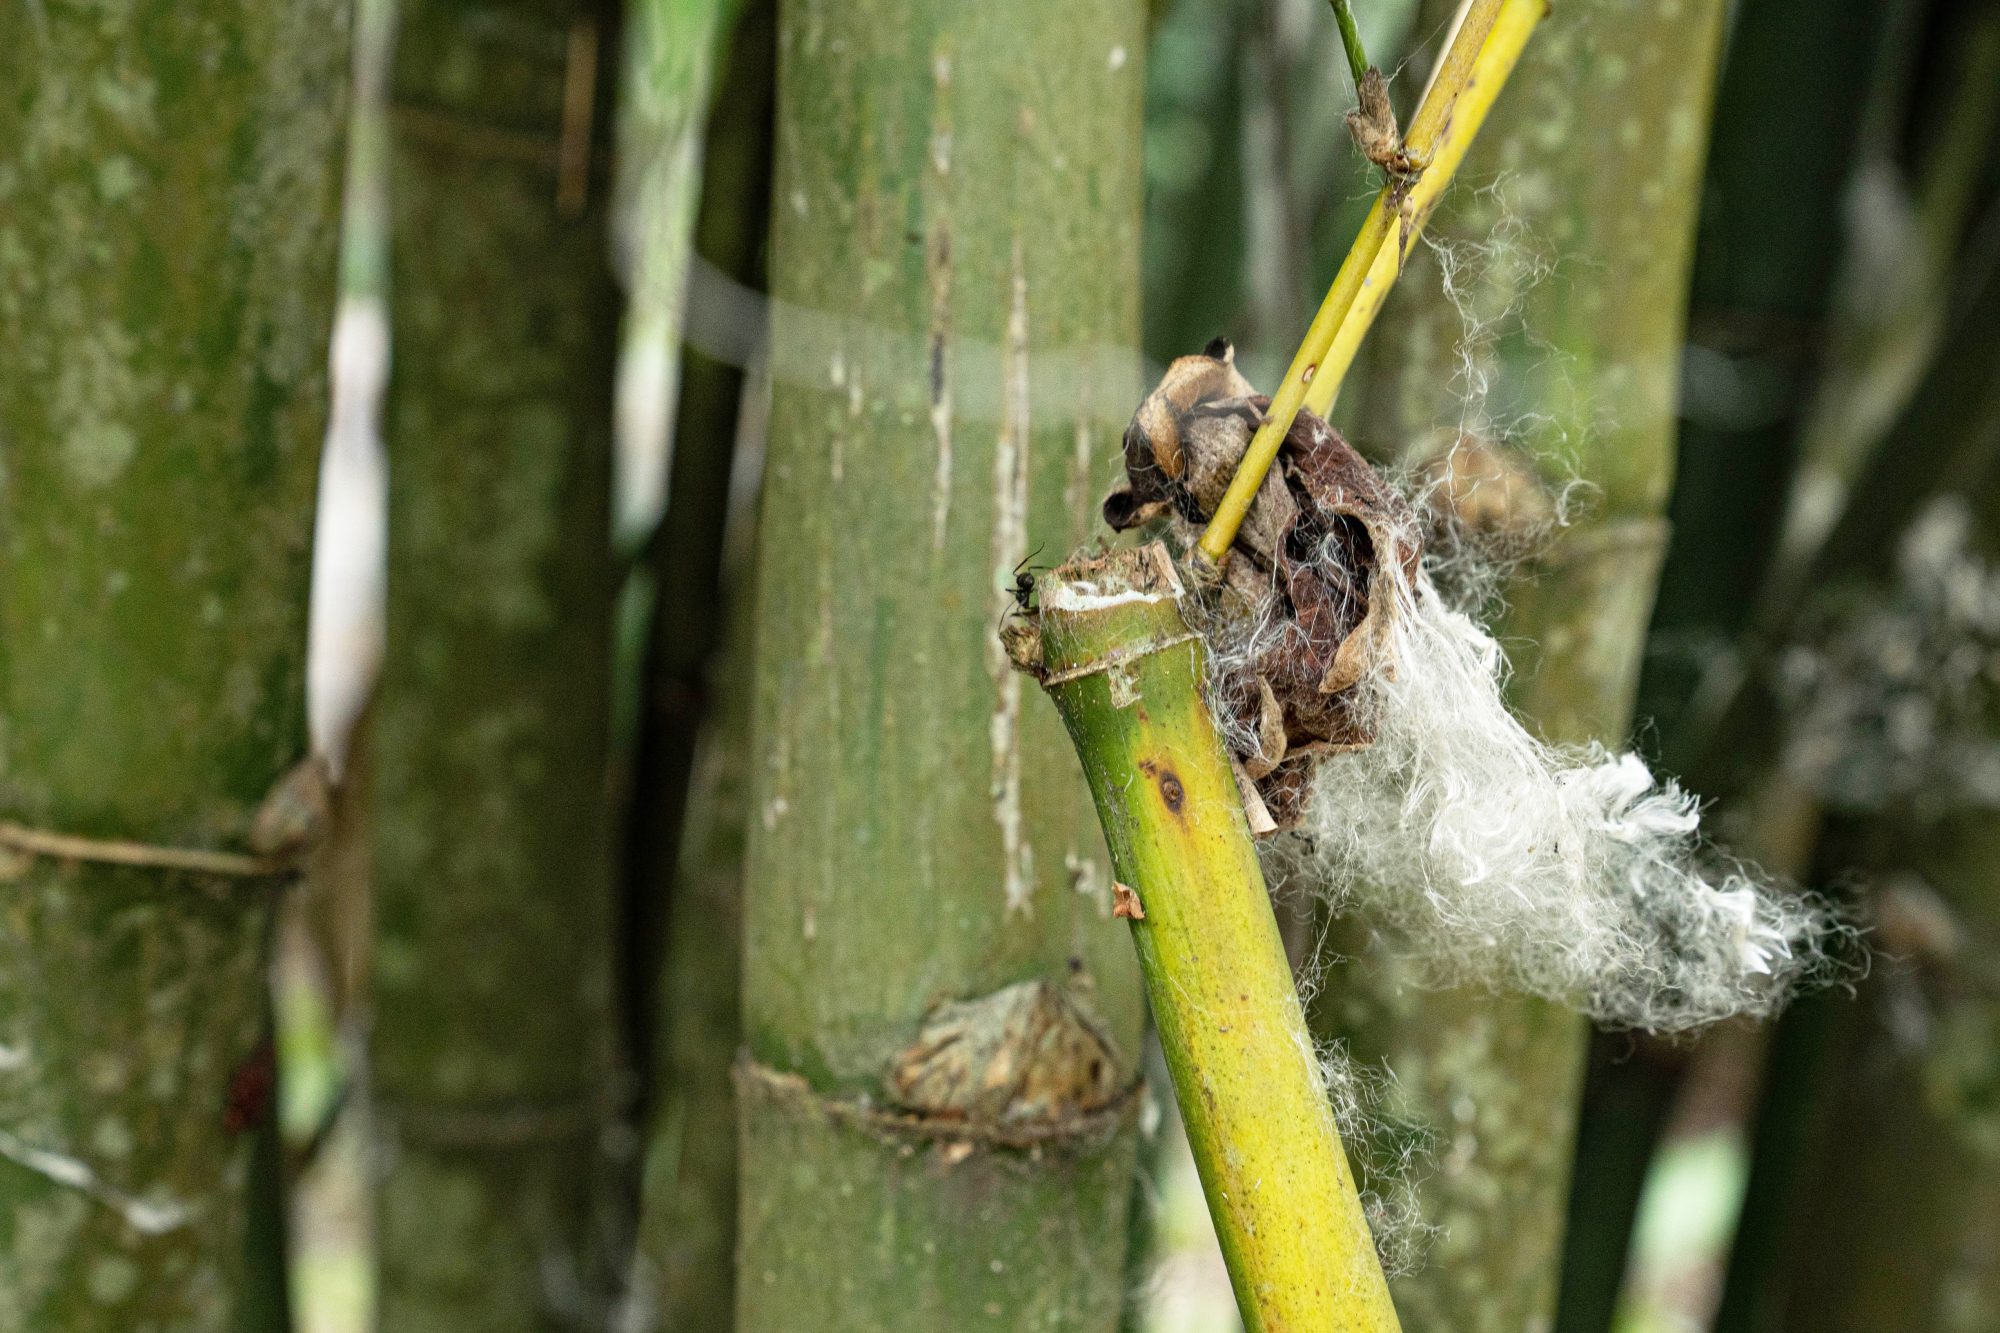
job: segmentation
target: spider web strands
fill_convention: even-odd
[[[1400,271],[1402,256],[1418,235],[1514,67],[1530,35],[1548,11],[1547,0],[1474,0],[1444,57],[1407,137],[1408,152],[1425,167],[1415,177],[1391,179],[1379,194],[1273,398],[1272,405],[1201,540],[1199,549],[1212,561],[1222,560],[1301,406],[1322,414],[1329,408],[1360,343]]]

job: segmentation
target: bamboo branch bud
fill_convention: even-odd
[[[1040,658],[1016,650],[1056,702],[1085,769],[1121,889],[1119,914],[1130,926],[1184,1121],[1247,1333],[1395,1333],[1400,1328],[1345,1156],[1278,931],[1230,759],[1213,722],[1202,691],[1202,644],[1180,615],[1181,584],[1162,544],[1067,564],[1042,580],[1039,604]]]

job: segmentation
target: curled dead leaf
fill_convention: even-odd
[[[1394,176],[1409,176],[1418,168],[1407,150],[1389,98],[1387,80],[1378,67],[1368,66],[1357,88],[1358,106],[1346,113],[1346,125],[1356,145],[1368,160]]]
[[[1241,661],[1227,659],[1216,691],[1240,765],[1262,797],[1270,823],[1289,828],[1301,812],[1314,755],[1368,743],[1354,688],[1374,669],[1394,670],[1387,657],[1398,600],[1395,583],[1413,581],[1422,547],[1410,509],[1326,421],[1302,410],[1288,432],[1278,457],[1245,518],[1213,599],[1219,622],[1210,647],[1227,640],[1248,644]],[[1192,550],[1269,406],[1213,348],[1202,357],[1180,358],[1136,414],[1124,438],[1128,480],[1106,503],[1105,518],[1116,528],[1162,519],[1181,549]]]

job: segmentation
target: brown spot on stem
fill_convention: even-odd
[[[1170,770],[1160,774],[1159,783],[1162,796],[1170,812],[1177,815],[1181,813],[1185,802],[1185,789],[1175,773]]]

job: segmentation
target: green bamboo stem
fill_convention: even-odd
[[[219,874],[174,867],[167,852],[246,854],[262,797],[303,754],[306,599],[314,481],[325,416],[348,69],[347,6],[327,0],[275,6],[238,0],[159,0],[102,7],[50,2],[0,7],[0,342],[8,368],[0,378],[0,819],[57,835],[152,845],[140,864],[0,851],[0,1328],[121,1333],[152,1323],[198,1333],[237,1333],[251,1312],[245,1246],[253,1131],[265,1108],[244,1077],[265,1031],[267,940],[283,874]]]
[[[632,826],[628,840],[633,952],[627,983],[636,1020],[634,1051],[654,1052],[654,1019],[671,1020],[654,1005],[664,918],[672,892],[693,757],[711,697],[709,672],[725,631],[724,534],[731,523],[750,522],[735,498],[738,414],[747,381],[742,367],[681,343],[671,349],[679,380],[667,443],[670,457],[666,512],[642,560],[653,607],[646,642],[634,765]],[[691,255],[751,291],[764,287],[775,63],[775,3],[755,0],[724,39],[728,49],[700,153],[699,208],[692,221]],[[648,233],[670,228],[676,219],[665,209],[640,228]],[[649,244],[671,249],[672,239],[655,236]]]
[[[1354,85],[1358,93],[1370,64],[1352,12],[1350,0],[1330,0]]]
[[[1993,1090],[2000,1061],[2000,941],[2000,823],[1991,812],[1963,810],[1941,819],[1897,811],[1845,828],[1847,864],[1867,864],[1890,893],[1876,896],[1877,940],[1891,951],[1854,999],[1815,1007],[1804,1030],[1785,1030],[1780,1038],[1818,1058],[1780,1070],[1797,1078],[1795,1087],[1773,1089],[1783,1099],[1804,1092],[1811,1102],[1790,1125],[1795,1137],[1789,1182],[1760,1172],[1757,1184],[1791,1186],[1780,1207],[1787,1225],[1763,1233],[1772,1250],[1761,1288],[1732,1278],[1732,1302],[1720,1326],[1735,1330],[1809,1329],[1848,1333],[1895,1327],[1971,1331],[2000,1327],[2000,1273],[1984,1244],[2000,1214],[2000,1128],[1996,1127]],[[1913,1010],[1925,1016],[1919,1036],[1904,1025]]]
[[[393,368],[385,425],[391,476],[386,662],[376,701],[374,1011],[369,1053],[383,1157],[378,1216],[381,1328],[436,1333],[585,1327],[600,1317],[614,1270],[600,1250],[599,1206],[612,1053],[610,879],[605,799],[610,631],[609,479],[612,376],[620,305],[607,261],[606,196],[614,13],[591,5],[415,0],[403,6],[392,87]]]
[[[1032,707],[993,635],[1018,563],[1041,545],[1059,551],[1087,537],[1133,393],[1131,368],[1091,360],[1090,348],[1131,348],[1137,334],[1143,7],[1137,0],[1030,0],[1009,6],[928,4],[920,0],[788,0],[781,6],[771,268],[774,387],[758,547],[749,842],[745,868],[737,1324],[742,1333],[929,1333],[988,1327],[1111,1333],[1123,1305],[1142,995],[1130,951],[1111,929],[1107,858],[1055,715]],[[969,1112],[890,1113],[890,1071],[927,1048],[920,1034],[946,1003],[1007,1004],[1022,983],[1062,997],[1063,1041],[1027,1052],[997,1033],[994,1050],[1063,1085],[1099,1081],[1113,1099],[1022,1110],[1034,1140]],[[1100,1037],[1108,1054],[1094,1063],[1070,1058]]]
[[[1503,217],[1517,222],[1533,244],[1559,246],[1562,267],[1539,283],[1507,250],[1457,283],[1455,308],[1428,252],[1412,252],[1398,303],[1385,311],[1359,435],[1364,439],[1422,441],[1460,423],[1501,445],[1522,471],[1553,486],[1586,481],[1591,499],[1538,563],[1510,585],[1501,635],[1516,664],[1514,703],[1548,740],[1624,742],[1664,538],[1663,509],[1672,477],[1674,409],[1686,283],[1722,6],[1710,0],[1692,7],[1585,0],[1558,6],[1535,39],[1463,170],[1493,188],[1448,199],[1431,230],[1444,244],[1489,242]],[[1445,1228],[1424,1269],[1393,1284],[1399,1308],[1415,1327],[1506,1333],[1552,1320],[1586,1025],[1572,1013],[1530,998],[1419,989],[1394,964],[1393,947],[1352,939],[1359,958],[1316,1016],[1366,1058],[1388,1058],[1415,1115],[1438,1128],[1440,1169],[1423,1186],[1427,1219]],[[1465,326],[1519,308],[1518,329],[1465,348]],[[1458,358],[1467,353],[1492,396],[1467,408]],[[1498,438],[1501,423],[1518,421],[1518,438]],[[1436,5],[1424,21],[1442,21],[1450,6]]]
[[[1886,515],[1880,490],[1886,478],[1899,496],[1926,495],[1943,477],[1964,477],[1967,460],[1947,450],[1904,448],[1913,420],[1926,416],[1926,389],[1967,329],[1978,327],[1975,289],[1953,284],[1953,255],[1974,199],[1974,182],[2000,127],[2000,14],[1968,13],[1952,25],[1955,49],[1938,107],[1919,135],[1906,130],[1925,16],[1916,5],[1882,6],[1846,0],[1848,19],[1819,6],[1772,5],[1744,14],[1731,41],[1731,63],[1745,68],[1744,89],[1726,88],[1712,170],[1709,258],[1696,264],[1696,341],[1727,349],[1778,406],[1748,426],[1696,423],[1683,442],[1679,508],[1697,504],[1720,511],[1714,537],[1675,552],[1681,575],[1666,580],[1654,629],[1682,637],[1735,638],[1753,656],[1784,638],[1806,592],[1855,564],[1857,530],[1867,560],[1906,514]],[[1660,719],[1668,764],[1725,797],[1727,781],[1749,781],[1765,747],[1741,743],[1770,713],[1743,671],[1741,654],[1718,654],[1647,681],[1643,710]],[[1848,176],[1901,176],[1895,159],[1913,142],[1909,224],[1891,250],[1873,233],[1851,237],[1845,271],[1836,268],[1847,214],[1833,184]],[[1796,59],[1799,15],[1810,15],[1825,54],[1808,61]],[[1742,586],[1745,568],[1759,580],[1756,596],[1714,598],[1711,589]],[[1931,440],[1938,428],[1927,421],[1915,439]]]
[[[1830,819],[1822,872],[1870,871],[1877,961],[1855,1000],[1833,996],[1787,1012],[1776,1033],[1757,1120],[1751,1178],[1716,1326],[1730,1333],[1809,1327],[1844,1333],[1863,1327],[1986,1328],[2000,1317],[2000,1285],[1992,1265],[1972,1257],[2000,1196],[1992,1112],[2000,980],[1991,963],[2000,940],[2000,905],[1993,888],[2000,834],[1990,810],[1938,808],[1942,787],[1920,803]],[[1948,339],[1856,491],[1880,514],[1878,537],[1866,540],[1861,512],[1848,512],[1823,556],[1820,577],[1895,595],[1882,587],[1881,533],[1902,532],[1915,511],[1944,484],[1966,484],[1977,521],[1972,555],[1990,567],[2000,547],[2000,388],[1975,341]],[[1964,328],[1986,328],[2000,312],[2000,274],[1990,272],[1966,301]],[[1921,1027],[1898,1016],[1921,1012]]]
[[[1928,122],[1921,154],[1912,172],[1910,226],[1886,275],[1883,256],[1862,251],[1872,240],[1856,240],[1855,253],[1862,261],[1843,302],[1834,302],[1827,340],[1828,372],[1817,385],[1798,435],[1799,468],[1779,533],[1777,553],[1754,611],[1760,629],[1786,624],[1821,564],[1821,549],[1849,507],[1869,509],[1868,499],[1853,490],[1909,405],[1950,327],[1958,246],[2000,136],[2000,11],[1973,9],[1948,26],[1951,59],[1943,84],[1943,104]],[[1899,143],[1876,144],[1873,166],[1883,171]]]
[[[1088,778],[1122,891],[1136,896],[1131,927],[1158,1032],[1247,1331],[1394,1333],[1398,1324],[1332,1114],[1231,766],[1202,694],[1202,646],[1178,611],[1181,589],[1165,549],[1157,544],[1061,568],[1039,584],[1040,674],[1066,725]]]
[[[1743,633],[1755,606],[1743,592],[1762,581],[1779,531],[1795,461],[1794,440],[1825,355],[1823,336],[1847,196],[1836,186],[1852,172],[1868,104],[1881,96],[1886,7],[1869,0],[1785,0],[1741,9],[1731,27],[1706,170],[1707,185],[1692,274],[1688,342],[1707,358],[1728,357],[1745,382],[1763,384],[1768,414],[1715,413],[1698,396],[1686,406],[1677,444],[1671,545],[1649,631],[1654,643],[1714,643],[1714,652],[1651,652],[1642,677],[1637,714],[1652,721],[1664,767],[1718,806],[1716,814],[1742,830],[1736,849],[1775,875],[1802,879],[1810,872],[1812,834],[1787,835],[1790,827],[1813,822],[1791,813],[1812,803],[1766,775],[1753,757],[1768,754],[1742,727],[1701,755],[1683,709],[1702,671],[1726,672],[1737,659],[1721,646]],[[1667,1125],[1689,1052],[1683,1042],[1635,1054],[1629,1035],[1613,1033],[1594,1037],[1575,1162],[1557,1333],[1601,1333],[1615,1318],[1638,1204],[1647,1185],[1656,1134]]]
[[[1712,355],[1726,355],[1752,381],[1769,385],[1770,412],[1746,421],[1694,408],[1679,441],[1672,521],[1689,539],[1676,543],[1651,625],[1655,637],[1726,642],[1756,630],[1757,602],[1740,591],[1769,573],[1798,463],[1798,439],[1827,355],[1826,319],[1834,307],[1844,213],[1839,183],[1855,172],[1869,97],[1857,93],[1896,76],[1882,54],[1904,44],[1885,40],[1892,9],[1866,0],[1783,0],[1743,11],[1732,29],[1707,172],[1711,185],[1692,277],[1690,343]],[[1708,795],[1727,798],[1745,765],[1740,728],[1723,747],[1711,744],[1716,722],[1712,680],[1730,671],[1728,655],[1717,652],[1694,662],[1664,657],[1648,666],[1640,710],[1657,721],[1665,764]],[[1798,59],[1803,26],[1811,25],[1813,58]]]
[[[653,1057],[656,1089],[647,1140],[632,1300],[660,1329],[697,1329],[725,1333],[734,1326],[738,1195],[737,1112],[730,1081],[741,1035],[742,874],[749,795],[751,616],[747,586],[733,590],[724,642],[703,685],[714,700],[693,750],[667,908],[664,965],[657,998],[660,1019]]]
[[[741,281],[735,254],[760,254],[764,226],[760,198],[768,189],[768,151],[762,152],[762,180],[739,184],[736,163],[726,161],[721,182],[710,183],[711,103],[726,109],[747,99],[764,107],[766,141],[772,72],[768,49],[738,90],[726,73],[717,88],[715,61],[729,50],[738,7],[734,0],[643,0],[631,7],[628,68],[618,107],[620,203],[613,210],[629,293],[620,350],[618,464],[614,469],[613,542],[621,557],[630,557],[617,598],[612,804],[622,817],[617,982],[622,1047],[632,1054],[637,1124],[648,1121],[657,1091],[653,1079],[666,904],[705,694],[703,672],[719,638],[716,586],[728,488],[739,371],[684,351],[683,334],[691,264],[704,249],[713,263],[718,219],[729,244],[720,264]],[[684,388],[693,391],[692,414],[682,413]]]
[[[651,373],[638,382],[657,384],[663,423],[671,425],[678,400],[683,319],[698,211],[703,207],[704,148],[718,57],[725,52],[742,0],[632,0],[627,38],[628,66],[618,109],[620,207],[616,211],[629,298],[623,354],[628,377],[636,366],[651,361]],[[671,487],[660,463],[679,463],[671,427],[663,440],[643,436],[635,419],[627,418],[626,430],[633,438],[621,452],[614,513],[614,537],[622,549],[632,549],[659,524]]]

